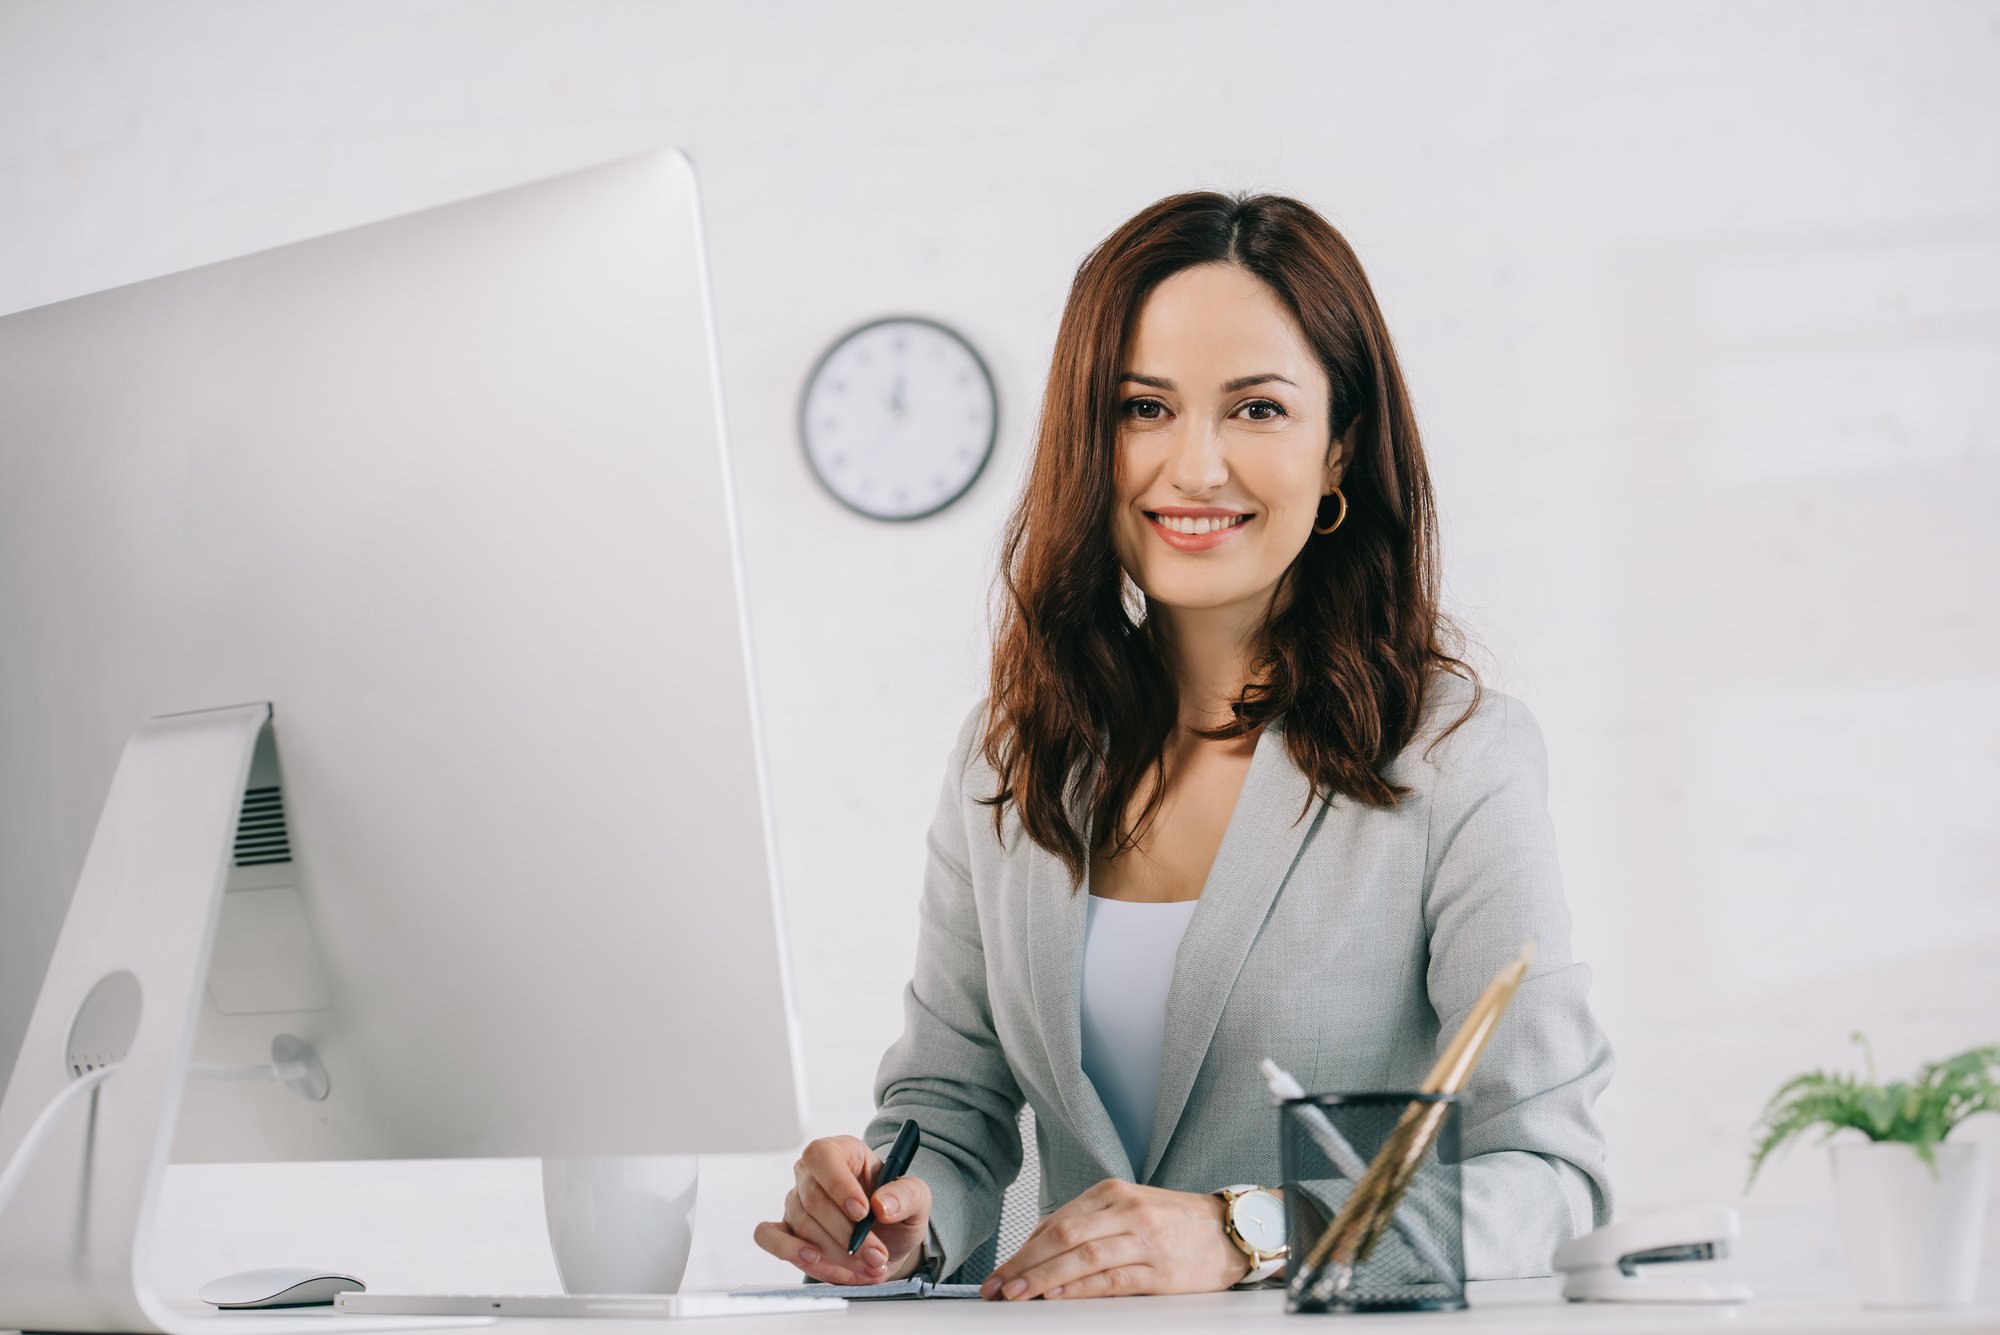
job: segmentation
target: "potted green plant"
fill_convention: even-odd
[[[1980,1047],[1921,1067],[1912,1080],[1879,1084],[1867,1038],[1857,1031],[1851,1038],[1864,1049],[1866,1078],[1815,1070],[1787,1081],[1768,1102],[1757,1128],[1746,1191],[1770,1153],[1814,1127],[1823,1127],[1822,1143],[1846,1128],[1868,1137],[1832,1147],[1836,1199],[1844,1244],[1861,1303],[1870,1307],[1953,1306],[1972,1302],[1985,1212],[1986,1159],[1982,1143],[1946,1138],[1967,1116],[2000,1109],[2000,1045]]]

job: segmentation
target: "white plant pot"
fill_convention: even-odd
[[[1886,1142],[1860,1142],[1834,1145],[1831,1152],[1837,1205],[1846,1256],[1861,1305],[1869,1307],[1934,1307],[1966,1305],[1973,1301],[1985,1211],[1987,1169],[1983,1143],[1947,1140],[1936,1147],[1936,1178],[1910,1145]]]
[[[565,1290],[571,1294],[672,1294],[679,1290],[692,1248],[699,1156],[544,1158],[545,1213],[556,1262]]]

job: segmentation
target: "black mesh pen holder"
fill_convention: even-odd
[[[1466,1307],[1460,1154],[1461,1095],[1388,1092],[1308,1095],[1283,1102],[1278,1109],[1288,1237],[1288,1311],[1300,1313],[1458,1310]],[[1357,1183],[1413,1104],[1429,1110],[1442,1106],[1441,1122],[1388,1220],[1370,1246],[1346,1269],[1329,1265],[1314,1268],[1307,1264]]]

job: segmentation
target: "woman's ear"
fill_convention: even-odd
[[[1352,449],[1351,444],[1352,426],[1348,431],[1334,441],[1329,451],[1327,465],[1325,471],[1325,484],[1329,490],[1338,485],[1351,458]]]

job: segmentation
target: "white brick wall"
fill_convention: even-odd
[[[1576,931],[1621,1068],[1603,1102],[1625,1208],[1739,1197],[1748,1128],[1767,1092],[1804,1066],[1850,1062],[1846,1031],[1866,1027],[1888,1071],[2000,1036],[2000,537],[2000,83],[2000,27],[1991,4],[1093,4],[239,3],[0,5],[0,311],[61,299],[668,141],[688,146],[702,173],[816,1132],[859,1126],[876,1057],[894,1032],[927,814],[955,722],[983,687],[984,597],[1070,273],[1086,247],[1143,203],[1189,185],[1274,189],[1306,198],[1346,232],[1371,272],[1412,380],[1442,501],[1451,595],[1490,651],[1479,661],[1542,717]],[[289,1258],[357,1268],[378,1287],[553,1285],[532,1163],[176,1169],[155,1268],[175,1292],[221,1270]],[[869,526],[819,494],[791,427],[800,377],[837,331],[893,309],[951,320],[989,356],[1003,393],[1000,457],[966,502],[922,525]],[[1749,1253],[1771,1291],[1839,1262],[1823,1153],[1804,1149],[1774,1167],[1745,1204]],[[693,1284],[776,1277],[747,1243],[751,1222],[777,1210],[790,1157],[710,1162]],[[0,887],[0,1062],[17,1041],[63,907],[59,896]],[[858,967],[885,930],[888,967]]]

